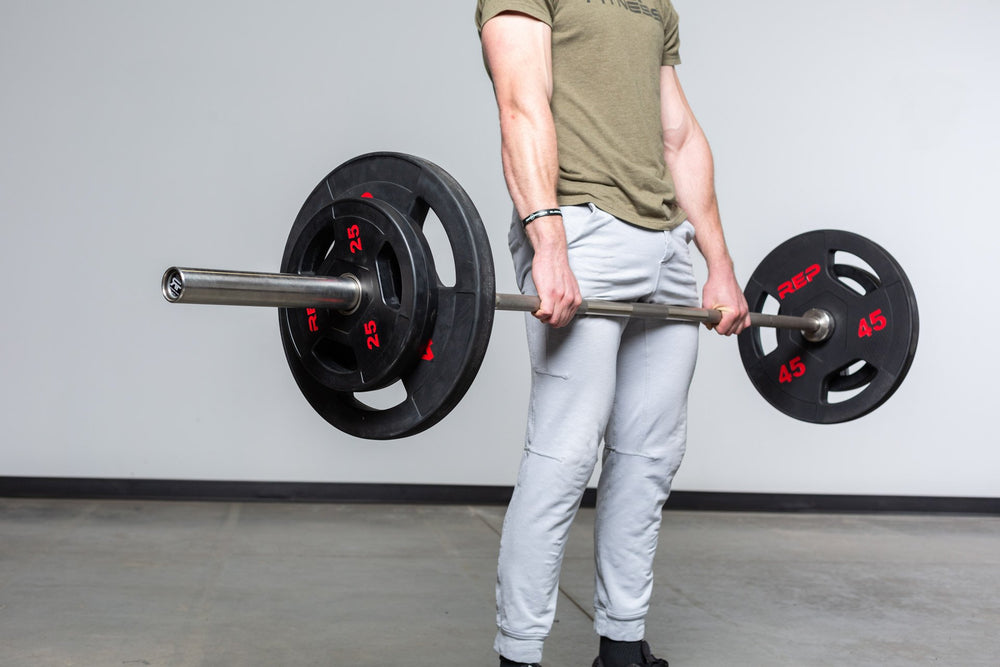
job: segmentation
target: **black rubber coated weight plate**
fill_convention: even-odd
[[[295,368],[306,373],[304,391],[321,395],[327,390],[345,391],[378,389],[396,381],[415,361],[433,322],[437,295],[426,277],[434,271],[429,251],[421,234],[396,209],[375,199],[340,199],[295,223],[288,239],[281,271],[303,275],[352,276],[361,284],[361,302],[349,313],[326,309],[287,309],[280,315],[287,355],[295,356]]]
[[[862,236],[845,231],[825,230],[800,234],[777,247],[759,264],[744,290],[751,310],[761,311],[770,297],[779,303],[779,314],[801,315],[811,308],[825,309],[834,317],[834,331],[826,341],[809,343],[799,331],[749,327],[738,338],[743,365],[755,387],[766,400],[782,412],[797,419],[814,423],[839,423],[859,418],[883,404],[903,382],[915,355],[919,330],[916,297],[902,268],[885,249]]]
[[[459,403],[474,379],[484,358],[491,330],[495,304],[494,270],[488,236],[473,202],[457,181],[441,168],[421,158],[397,153],[374,153],[352,159],[335,169],[319,184],[303,205],[292,231],[339,199],[370,198],[393,207],[418,231],[432,211],[444,229],[455,265],[455,285],[444,285],[433,269],[428,279],[437,295],[437,310],[430,332],[422,337],[418,352],[398,378],[406,397],[388,408],[377,408],[365,403],[366,396],[361,388],[333,389],[318,384],[301,363],[297,354],[290,353],[288,315],[280,314],[282,335],[289,364],[301,390],[315,410],[335,427],[355,436],[374,439],[400,438],[418,433],[440,421]],[[285,265],[294,244],[290,235],[281,270],[297,270]]]

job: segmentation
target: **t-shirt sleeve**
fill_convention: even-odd
[[[477,29],[481,32],[486,22],[503,12],[511,11],[525,14],[545,23],[551,27],[553,22],[551,4],[551,0],[477,0],[476,19]]]
[[[681,63],[681,59],[679,53],[680,42],[679,31],[679,17],[670,0],[664,1],[664,46],[661,59],[661,65],[666,66],[673,66]]]

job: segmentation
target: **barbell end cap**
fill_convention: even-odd
[[[161,280],[161,291],[164,297],[169,302],[176,303],[182,299],[184,288],[184,282],[182,270],[177,267],[170,267],[164,273]]]
[[[803,330],[802,335],[808,342],[817,343],[825,341],[829,339],[835,329],[835,321],[832,315],[828,311],[814,308],[806,311],[803,316],[816,322],[816,328],[813,330]]]

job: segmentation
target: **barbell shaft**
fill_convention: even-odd
[[[172,267],[164,273],[161,285],[163,295],[169,302],[199,304],[299,308],[313,307],[349,311],[357,307],[361,298],[361,285],[353,277],[321,277],[292,274],[258,273]],[[716,324],[721,321],[722,313],[718,310],[660,304],[619,302],[603,300],[584,300],[576,313],[592,315],[645,318]],[[824,311],[809,310],[802,316],[774,315],[754,312],[750,314],[751,326],[800,330],[811,340],[820,341],[828,337],[832,324],[829,314]],[[497,293],[495,303],[496,310],[533,312],[539,308],[539,300],[537,296]]]
[[[673,320],[712,324],[718,324],[722,318],[722,311],[715,309],[706,309],[662,304],[608,301],[604,300],[584,300],[577,312],[581,314]],[[808,333],[815,333],[825,326],[822,317],[811,311],[802,316],[774,315],[754,312],[749,314],[752,326],[799,330]],[[513,294],[496,294],[496,309],[511,311],[533,312],[539,308],[539,300],[536,296]]]

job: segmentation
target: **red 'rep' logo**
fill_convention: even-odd
[[[818,264],[813,264],[803,271],[796,275],[790,280],[779,285],[778,290],[779,299],[782,300],[788,295],[793,293],[805,287],[819,274],[821,269]]]

